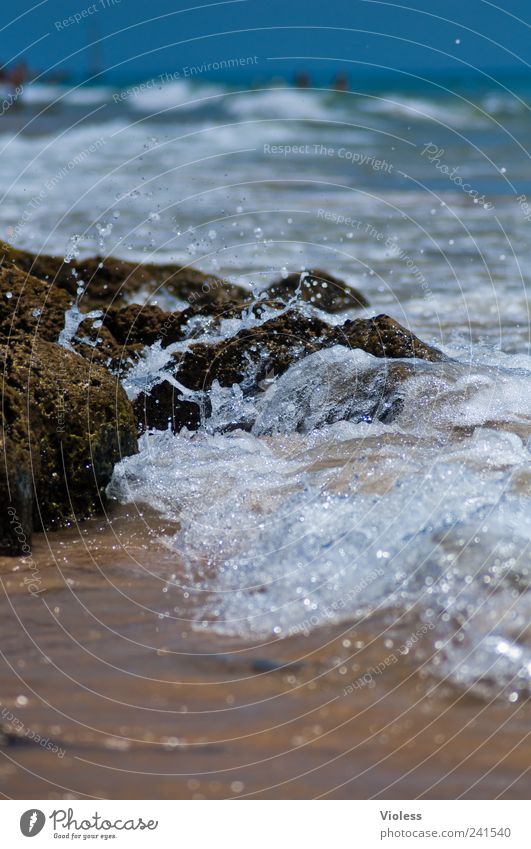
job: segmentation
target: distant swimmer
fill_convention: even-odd
[[[339,72],[335,76],[333,80],[333,88],[337,91],[348,91],[349,87],[347,75]]]
[[[4,65],[0,67],[0,93],[1,97],[0,104],[0,115],[3,115],[12,108],[20,107],[22,94],[24,89],[23,81],[27,78],[27,68],[24,62],[11,69],[6,69]]]
[[[310,83],[310,78],[307,72],[302,71],[296,73],[294,78],[295,86],[299,88],[305,88],[309,87]]]
[[[29,73],[27,64],[23,61],[13,67],[8,74],[8,80],[15,88],[20,88],[29,80]]]

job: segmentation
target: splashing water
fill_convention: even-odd
[[[76,289],[76,297],[75,301],[69,309],[65,311],[65,322],[57,340],[59,345],[70,351],[74,351],[72,343],[82,322],[88,319],[97,322],[103,315],[102,310],[94,310],[87,313],[82,313],[79,307],[80,300],[85,291],[85,286],[84,281],[78,279],[78,273],[74,267],[71,272],[77,284]],[[65,256],[65,263],[69,263],[80,254],[78,245],[81,237],[77,235],[71,237],[68,250]],[[84,338],[85,343],[91,345],[98,344]]]
[[[67,350],[74,351],[72,342],[76,336],[78,329],[82,322],[88,319],[98,320],[103,314],[101,310],[94,310],[87,313],[82,313],[79,308],[77,300],[65,313],[65,324],[58,337],[58,343]],[[82,340],[87,344],[92,345],[96,344],[90,340]]]
[[[431,670],[457,684],[486,692],[494,681],[521,695],[531,688],[531,641],[527,632],[531,603],[528,549],[531,538],[529,502],[529,406],[526,399],[531,360],[520,356],[518,369],[459,362],[381,361],[361,351],[349,351],[339,346],[310,356],[295,365],[264,391],[247,400],[237,388],[211,388],[212,412],[197,434],[156,432],[143,436],[139,453],[118,465],[108,492],[122,501],[147,503],[180,527],[162,540],[184,563],[187,588],[197,599],[197,620],[214,631],[235,636],[285,637],[346,620],[359,620],[379,613],[392,615],[394,623],[412,610],[426,629],[425,641],[431,641]],[[378,417],[386,404],[396,405],[392,419]],[[386,396],[381,387],[401,367]]]
[[[120,500],[148,503],[175,524],[163,540],[180,564],[195,602],[197,625],[246,639],[251,635],[284,637],[345,620],[386,616],[400,628],[403,613],[435,626],[423,638],[433,671],[463,687],[473,686],[487,693],[506,686],[512,700],[529,691],[529,522],[530,470],[528,297],[522,273],[531,260],[528,212],[514,197],[528,192],[529,156],[513,142],[526,136],[528,91],[519,99],[506,90],[482,91],[458,99],[429,90],[355,92],[238,91],[222,86],[203,88],[184,82],[115,104],[109,87],[70,92],[62,108],[75,116],[76,128],[65,134],[46,109],[38,132],[12,132],[15,110],[5,115],[3,189],[11,200],[0,209],[4,230],[13,225],[14,207],[22,217],[16,230],[19,246],[61,254],[72,231],[80,232],[67,249],[67,259],[102,250],[137,261],[187,263],[190,253],[201,270],[252,283],[256,298],[269,280],[306,268],[325,268],[359,286],[379,312],[386,311],[455,358],[443,364],[377,361],[361,353],[337,348],[292,366],[282,377],[270,376],[254,394],[214,384],[202,409],[211,411],[197,434],[152,433],[142,437],[140,454],[118,465],[109,492]],[[40,196],[43,174],[55,175],[94,143],[95,124],[76,124],[81,97],[108,104],[98,127],[105,144],[83,159],[43,204],[27,207],[27,199]],[[189,343],[171,348],[149,347],[125,378],[130,398],[168,377],[169,356]],[[229,337],[257,319],[243,316],[204,330],[202,342]],[[476,204],[447,176],[453,170],[495,204],[495,216]],[[52,102],[63,89],[28,85],[21,109]],[[71,348],[82,319],[78,300],[67,313],[60,343]],[[112,198],[112,232],[93,226],[103,198]],[[431,137],[444,149],[443,170],[421,152]],[[272,157],[270,147],[298,145],[308,139],[305,155]],[[185,306],[161,291],[159,304],[175,310]],[[478,128],[487,146],[462,144]],[[177,608],[182,588],[168,588]],[[39,168],[24,168],[29,158],[39,161]]]

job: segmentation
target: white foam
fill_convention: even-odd
[[[191,110],[197,109],[205,105],[209,98],[214,97],[223,93],[223,88],[211,84],[195,85],[191,81],[181,80],[170,82],[157,82],[144,89],[132,92],[126,99],[130,107],[136,111],[145,112],[152,114],[176,108]]]
[[[363,111],[392,118],[405,118],[409,120],[431,122],[437,122],[447,126],[463,128],[471,125],[484,127],[488,122],[488,117],[480,113],[471,103],[467,103],[453,99],[436,99],[432,100],[417,96],[405,96],[400,93],[392,93],[383,96],[360,101],[360,107]]]
[[[241,117],[245,120],[260,118],[268,119],[277,118],[320,120],[326,121],[329,111],[327,93],[319,91],[304,91],[288,88],[276,88],[272,89],[258,89],[254,91],[236,93],[227,99],[226,106],[228,112],[236,117]]]
[[[263,393],[247,400],[236,390],[214,388],[214,414],[198,434],[153,433],[142,438],[140,453],[116,466],[109,494],[121,500],[145,502],[181,527],[162,540],[183,561],[187,586],[197,591],[197,620],[218,632],[234,635],[288,636],[336,622],[414,607],[421,622],[430,626],[425,639],[435,653],[432,669],[462,685],[486,690],[497,680],[525,692],[531,683],[531,648],[522,630],[531,609],[527,550],[531,536],[529,501],[515,489],[514,481],[529,470],[530,449],[518,433],[481,426],[470,432],[453,430],[466,422],[488,421],[503,408],[503,421],[524,421],[522,395],[528,383],[522,372],[450,363],[408,362],[413,374],[400,384],[404,407],[392,424],[357,420],[361,410],[352,407],[354,422],[325,423],[345,414],[346,386],[370,388],[386,364],[369,355],[337,347],[297,363]],[[229,422],[231,413],[235,421],[256,418],[253,432],[212,433]]]

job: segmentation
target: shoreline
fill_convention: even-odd
[[[21,560],[1,558],[3,654],[6,662],[0,674],[2,705],[24,726],[66,752],[61,758],[26,738],[4,724],[0,789],[12,798],[407,798],[526,798],[524,740],[529,717],[529,701],[516,705],[489,703],[432,678],[405,657],[350,693],[351,677],[378,667],[389,653],[382,642],[376,621],[359,630],[348,623],[285,639],[251,643],[202,633],[186,624],[192,609],[181,609],[174,620],[161,620],[161,582],[176,562],[145,535],[146,523],[121,515],[110,530],[94,519],[79,528],[35,537],[34,557],[43,575],[44,591],[38,600],[26,591]],[[356,673],[343,669],[356,663]],[[33,692],[22,682],[31,679]]]

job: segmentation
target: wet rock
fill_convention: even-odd
[[[169,313],[163,310],[157,305],[141,305],[133,304],[122,308],[111,308],[105,315],[103,320],[104,324],[112,334],[115,340],[122,346],[138,343],[145,345],[151,345],[163,336],[166,340],[175,341],[183,335],[178,327],[178,334],[172,335],[175,325],[175,318],[179,321],[180,313]]]
[[[191,344],[187,351],[174,354],[171,374],[185,389],[200,393],[211,388],[214,381],[227,388],[237,383],[245,394],[252,392],[264,378],[283,373],[296,360],[329,344],[334,344],[332,327],[319,319],[307,317],[292,310],[275,317],[258,326],[244,329],[234,336],[213,344],[199,343]],[[155,394],[155,405],[143,393],[135,405],[142,427],[160,427],[161,421],[166,429],[169,423],[176,432],[182,427],[197,428],[200,420],[198,404],[192,401],[170,382],[166,381],[157,386],[149,395]]]
[[[96,323],[92,318],[83,319],[73,341],[73,347],[81,355],[123,376],[135,361],[146,346],[150,346],[157,342],[164,348],[173,343],[196,337],[218,326],[222,318],[240,316],[242,307],[230,303],[224,309],[207,306],[194,306],[181,311],[168,312],[153,304],[140,305],[136,304],[109,308]]]
[[[4,341],[27,341],[39,339],[56,343],[65,325],[65,314],[73,304],[75,297],[49,283],[30,275],[7,261],[0,265],[0,338]],[[139,333],[134,334],[127,345],[118,341],[106,327],[99,328],[94,318],[87,318],[81,322],[71,344],[76,352],[91,361],[116,370],[122,365],[122,360],[129,365],[135,352],[142,350],[143,346],[137,340]],[[137,307],[125,307],[123,312],[129,312],[124,323],[135,324],[130,310],[141,309]]]
[[[82,321],[72,342],[72,347],[82,356],[105,367],[123,378],[146,346],[150,346],[157,342],[164,348],[174,343],[197,338],[220,327],[222,320],[240,319],[246,314],[262,319],[267,311],[281,311],[284,304],[271,300],[263,300],[244,305],[232,301],[222,306],[194,306],[182,311],[168,312],[153,304],[140,305],[134,304],[126,306],[109,308],[98,321],[88,318]]]
[[[126,302],[138,291],[154,292],[162,288],[177,298],[194,306],[208,304],[221,306],[229,301],[245,302],[249,300],[249,293],[244,289],[214,276],[205,274],[191,267],[172,264],[159,265],[134,263],[111,257],[95,257],[66,263],[63,258],[36,254],[16,249],[8,244],[0,244],[0,257],[4,256],[4,263],[10,263],[26,273],[74,296],[80,279],[87,286],[81,300],[81,308],[85,310],[105,307]]]
[[[66,292],[55,289],[48,283],[28,275],[10,263],[5,261],[0,263],[0,337],[3,341],[12,340],[27,340],[34,337],[49,341],[56,341],[64,325],[65,311],[70,307],[72,299]]]
[[[333,329],[326,323],[315,317],[310,317],[291,311],[271,319],[258,326],[240,331],[233,337],[225,339],[214,345],[194,344],[183,354],[174,355],[176,366],[175,377],[189,389],[202,390],[210,388],[215,379],[222,386],[230,386],[236,383],[245,391],[253,388],[267,373],[281,374],[296,360],[333,342]]]
[[[286,301],[294,297],[297,292],[299,298],[326,312],[337,313],[348,309],[365,307],[370,304],[363,294],[340,279],[324,271],[316,269],[298,273],[293,273],[284,278],[280,278],[273,283],[266,292],[271,296],[281,298]]]
[[[7,461],[1,465],[0,490],[3,504],[8,506],[2,513],[0,529],[1,554],[24,553],[23,542],[30,546],[32,530],[53,529],[86,517],[101,508],[105,500],[105,488],[111,477],[114,464],[122,458],[137,451],[136,424],[131,405],[117,380],[100,367],[90,364],[76,354],[50,342],[39,340],[31,344],[21,342],[1,348],[4,373],[2,400],[2,456]],[[14,515],[18,521],[18,527],[11,520]]]
[[[97,363],[122,376],[126,373],[145,347],[160,341],[165,345],[184,337],[181,327],[181,312],[170,313],[163,310],[157,305],[141,305],[134,304],[122,307],[112,307],[102,314],[98,321],[88,318],[81,322],[72,344],[77,353],[93,362]]]
[[[257,436],[294,432],[307,433],[313,430],[342,420],[371,422],[377,420],[389,424],[402,413],[404,400],[403,384],[416,371],[413,363],[385,361],[378,360],[360,350],[347,352],[343,346],[335,346],[311,355],[295,365],[269,388],[258,404],[258,414],[252,427],[252,433]]]
[[[273,314],[285,310],[285,304],[277,299],[262,298],[258,300],[246,302],[236,301],[229,301],[220,305],[216,304],[207,304],[192,306],[180,313],[180,326],[183,334],[182,338],[194,338],[210,330],[218,328],[223,320],[238,319],[251,316],[257,319],[265,319],[269,313]]]
[[[347,321],[342,327],[333,327],[315,317],[309,317],[291,310],[215,344],[195,343],[185,351],[174,354],[170,375],[186,390],[191,390],[192,397],[169,380],[159,383],[150,393],[143,393],[134,405],[141,429],[152,428],[166,429],[169,425],[175,432],[184,426],[195,430],[202,419],[197,401],[208,402],[204,394],[216,380],[221,387],[239,386],[244,395],[251,395],[285,372],[292,364],[310,355],[336,345],[362,350],[379,358],[418,358],[434,362],[446,359],[441,352],[418,339],[413,333],[386,315],[367,320]],[[393,372],[381,372],[371,385],[374,398],[369,397],[370,391],[364,391],[364,404],[362,416],[388,421],[397,415],[402,401],[392,393],[401,375],[398,363]],[[351,391],[353,399],[360,388],[352,386]],[[386,377],[391,374],[391,383]]]
[[[31,548],[33,500],[33,473],[30,454],[27,427],[25,423],[24,397],[6,389],[3,381],[0,444],[1,467],[0,472],[0,497],[2,501],[2,509],[0,513],[0,555],[6,556],[29,555]],[[35,472],[39,474],[40,464],[37,456]],[[33,414],[30,408],[29,415]]]
[[[93,319],[87,318],[81,322],[75,335],[71,341],[71,345],[75,352],[91,363],[99,365],[122,378],[138,358],[144,347],[142,343],[119,344],[107,327],[103,326],[99,327]]]
[[[201,420],[201,408],[197,402],[188,400],[184,394],[169,381],[165,380],[158,384],[148,393],[142,392],[133,403],[139,434],[148,429],[167,430],[169,426],[173,432],[179,432],[184,426],[190,430],[197,430]],[[205,398],[204,403],[208,403]]]
[[[354,349],[358,348],[377,357],[392,358],[410,358],[414,357],[433,362],[437,362],[447,359],[445,355],[435,347],[430,346],[423,342],[412,332],[387,315],[382,314],[373,318],[349,320],[336,330],[336,342]]]

